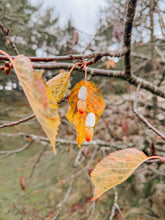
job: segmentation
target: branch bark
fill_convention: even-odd
[[[137,0],[129,0],[128,7],[127,15],[126,20],[124,34],[124,46],[129,49],[128,50],[126,54],[125,55],[125,72],[126,76],[131,76],[131,55],[130,57],[131,53],[131,38],[133,22],[135,13],[136,5]]]
[[[49,62],[58,61],[75,60],[79,60],[90,59],[94,58],[96,60],[102,59],[101,58],[106,56],[113,57],[120,57],[124,56],[127,51],[127,49],[126,47],[122,47],[124,48],[120,51],[114,52],[98,52],[86,54],[73,54],[62,56],[57,56],[45,58],[43,57],[29,57],[29,59],[33,62]],[[9,59],[5,56],[0,56],[0,60],[7,60]],[[16,57],[14,56],[10,56],[14,59]]]
[[[140,82],[142,88],[149,91],[154,94],[163,98],[165,98],[165,91],[164,91],[156,86],[152,83],[136,76],[133,73],[131,76],[127,76],[124,71],[120,71],[108,70],[93,68],[87,67],[87,71],[93,76],[98,76],[113,77],[122,79],[129,82],[131,84],[137,86]],[[70,63],[57,63],[53,64],[52,63],[48,64],[34,64],[33,67],[37,69],[59,69],[61,68],[66,69],[71,69],[74,64]],[[84,71],[84,69],[82,69],[78,66],[77,65],[74,69],[82,71]]]
[[[0,128],[8,127],[12,127],[13,126],[18,125],[27,121],[35,117],[35,114],[33,114],[29,116],[14,122],[8,123],[7,123],[0,125]],[[59,104],[65,101],[68,97],[68,95],[67,95],[59,101],[56,103]]]

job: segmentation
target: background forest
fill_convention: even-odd
[[[35,117],[15,126],[3,127],[1,125],[19,120],[33,114],[13,69],[8,76],[4,74],[4,69],[0,70],[0,170],[1,175],[0,182],[0,219],[30,219],[36,220],[43,219],[101,220],[115,219],[142,220],[165,220],[165,165],[159,160],[147,162],[140,166],[127,181],[103,194],[98,200],[91,202],[93,191],[93,186],[89,177],[89,173],[93,169],[97,162],[110,153],[117,150],[134,147],[145,152],[148,156],[155,155],[165,157],[165,142],[139,119],[134,112],[134,108],[136,88],[130,80],[124,80],[120,77],[115,77],[115,71],[123,71],[125,67],[125,57],[114,57],[104,56],[88,68],[88,79],[96,83],[102,92],[106,107],[96,127],[93,140],[89,143],[84,143],[80,150],[77,145],[75,128],[66,120],[66,114],[68,110],[67,100],[59,105],[59,111],[61,122],[56,142],[57,153],[55,156],[50,143]],[[59,19],[56,15],[56,8],[42,11],[42,5],[34,6],[27,0],[0,0],[0,49],[5,51],[12,56],[20,54],[30,57],[48,57],[76,54],[84,55],[95,52],[122,51],[124,38],[124,30],[128,7],[128,0],[106,0],[107,6],[100,11],[95,35],[88,35],[85,30],[77,30],[69,19],[63,27],[59,23]],[[133,74],[147,81],[165,91],[165,0],[160,0],[138,0],[133,26],[132,35],[131,61]],[[139,90],[138,110],[152,125],[165,135],[165,98],[152,90],[143,88]],[[38,69],[45,69],[43,77],[46,81],[59,73],[59,69],[69,70],[72,65],[72,60],[46,62],[33,62],[34,67]],[[77,82],[84,78],[84,72],[76,68],[72,74],[69,86],[67,90],[68,95]],[[0,55],[0,66],[4,65],[3,56]]]

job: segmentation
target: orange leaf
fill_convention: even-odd
[[[82,143],[85,139],[85,120],[87,116],[87,114],[92,112],[93,113],[95,114],[96,121],[95,126],[105,107],[101,92],[97,86],[92,82],[89,81],[87,82],[83,80],[76,84],[71,93],[68,99],[68,102],[70,106],[70,108],[66,116],[69,121],[73,124],[76,129],[77,133],[77,139],[78,145],[80,148]],[[82,86],[85,86],[87,90],[87,97],[86,101],[87,105],[86,110],[83,114],[80,114],[77,110],[78,95],[79,91]]]
[[[111,153],[96,165],[95,169],[91,172],[91,178],[95,188],[94,196],[92,200],[93,201],[100,197],[104,192],[117,185],[125,181],[133,172],[136,168],[148,158],[143,152],[138,150],[135,148],[128,148],[128,149],[117,151]]]
[[[31,107],[35,114],[39,122],[49,139],[53,147],[54,153],[55,151],[55,139],[57,134],[58,128],[59,123],[60,125],[60,119],[58,113],[58,107],[56,99],[53,96],[51,91],[41,77],[43,72],[42,70],[38,71],[34,71],[32,65],[31,61],[26,57],[22,55],[19,55],[14,59],[13,64],[16,73],[18,78],[22,85],[25,94],[31,106]]]
[[[108,60],[106,63],[106,68],[109,70],[112,66],[112,68],[116,68],[116,63],[112,60]]]

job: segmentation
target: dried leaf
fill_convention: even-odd
[[[34,139],[32,137],[28,137],[28,141],[30,142]]]
[[[5,46],[8,46],[10,43],[10,39],[8,38],[5,43]]]
[[[150,156],[155,156],[156,154],[156,149],[155,144],[156,143],[152,142],[150,148]]]
[[[33,194],[37,194],[41,192],[41,190],[35,190],[34,189]]]
[[[78,43],[79,35],[77,31],[75,31],[73,37],[72,44],[75,45]]]
[[[71,93],[68,99],[68,102],[70,106],[70,108],[66,116],[69,121],[73,124],[76,129],[77,133],[77,139],[78,145],[80,148],[82,143],[85,139],[85,121],[87,114],[92,112],[95,114],[96,120],[96,124],[100,117],[105,107],[101,92],[97,86],[92,82],[89,81],[87,82],[83,80],[76,84]],[[79,91],[82,86],[85,86],[87,90],[87,97],[86,101],[87,105],[86,112],[85,112],[82,114],[81,114],[77,111],[77,107],[78,95]]]
[[[18,78],[21,83],[26,96],[31,106],[31,107],[35,114],[39,122],[49,139],[53,147],[53,148],[55,152],[55,139],[57,134],[58,128],[59,123],[60,125],[60,119],[58,113],[58,106],[56,101],[52,94],[51,90],[48,87],[44,81],[41,76],[42,76],[43,71],[34,71],[32,65],[31,61],[26,57],[22,55],[20,55],[15,58],[13,62],[14,68]]]
[[[70,76],[70,73],[65,71],[61,71],[61,73],[51,79],[47,82],[47,85],[50,89],[56,101],[57,102],[61,100],[66,94],[66,91],[68,84]]]
[[[92,201],[93,201],[100,197],[104,192],[117,185],[125,181],[133,172],[136,168],[148,158],[143,152],[138,150],[135,148],[128,148],[128,149],[117,151],[111,153],[96,165],[95,169],[92,171],[91,176],[92,181],[95,187],[94,197],[93,197]]]
[[[122,23],[116,22],[115,21],[113,28],[113,35],[119,42],[123,36],[123,28],[121,24]]]
[[[128,127],[127,118],[123,118],[121,122],[121,124],[123,132],[127,132],[128,131]]]
[[[116,63],[112,60],[108,60],[106,63],[106,68],[109,70],[112,66],[112,68],[116,68]]]
[[[21,189],[25,191],[24,178],[24,176],[21,176],[20,179],[20,183]]]

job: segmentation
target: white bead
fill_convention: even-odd
[[[95,114],[93,113],[89,113],[86,118],[85,122],[85,126],[88,127],[94,127],[95,125]]]
[[[87,98],[87,90],[85,86],[82,86],[79,91],[78,95],[78,99],[85,101]]]

